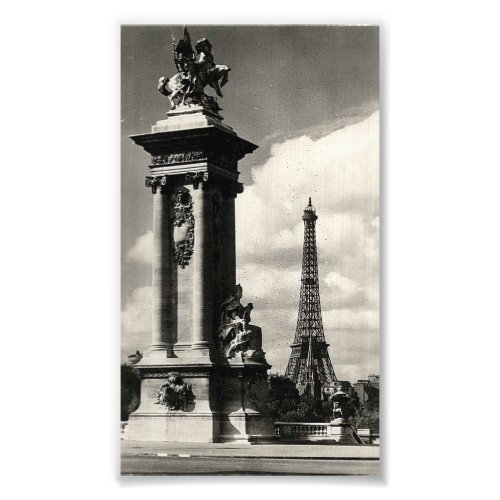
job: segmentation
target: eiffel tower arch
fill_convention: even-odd
[[[316,212],[309,197],[309,204],[304,210],[302,218],[304,222],[304,240],[300,296],[298,316],[296,330],[291,354],[285,375],[296,383],[298,390],[302,393],[308,390],[313,391],[315,395],[319,395],[322,386],[331,384],[337,380],[328,351],[329,344],[326,343],[322,321],[319,286],[317,252],[315,226],[317,218]]]

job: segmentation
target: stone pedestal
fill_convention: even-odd
[[[328,434],[332,439],[340,444],[359,444],[360,440],[355,433],[351,423],[342,418],[338,418],[333,420],[328,428]]]
[[[255,145],[238,137],[232,129],[221,122],[222,118],[197,105],[167,113],[167,118],[152,126],[152,133],[132,136],[133,140],[151,155],[150,174],[146,179],[146,186],[151,189],[153,200],[153,314],[151,346],[136,367],[142,379],[141,405],[131,416],[124,438],[134,440],[215,442],[222,441],[247,441],[273,435],[272,421],[260,412],[267,392],[267,364],[224,358],[218,337],[219,307],[230,294],[235,284],[235,198],[244,188],[238,181],[237,161],[256,149]],[[177,408],[170,408],[157,403],[159,391],[173,374],[177,374],[185,392],[189,386],[194,400]]]
[[[202,442],[255,442],[272,439],[274,432],[272,420],[262,412],[267,396],[267,372],[269,365],[248,365],[238,363],[233,365],[207,364],[178,364],[175,368],[171,366],[158,366],[138,367],[142,377],[141,398],[141,405],[130,417],[125,432],[125,439],[147,441]],[[179,409],[171,410],[157,403],[159,391],[171,373],[177,373],[185,384],[189,384],[195,399],[189,404]]]

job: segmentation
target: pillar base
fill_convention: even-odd
[[[155,365],[143,363],[144,359],[135,366],[142,378],[141,395],[141,403],[138,409],[130,415],[124,438],[128,440],[180,442],[239,442],[252,443],[273,440],[274,430],[272,419],[265,414],[265,405],[268,393],[267,372],[268,364],[237,365],[206,363],[188,363],[188,359],[181,360],[177,358],[168,359],[169,364]],[[182,384],[187,384],[192,394],[189,404],[181,404],[175,409],[158,403],[159,391],[172,374],[179,375]],[[190,352],[197,353],[206,351],[194,349]]]
[[[217,415],[212,413],[196,413],[192,414],[188,413],[168,414],[161,413],[153,414],[144,414],[135,412],[130,416],[128,424],[125,429],[124,439],[138,441],[163,442],[192,442],[209,443],[218,442],[218,431],[220,423]]]

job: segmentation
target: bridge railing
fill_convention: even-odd
[[[327,436],[332,433],[328,433],[330,424],[328,423],[307,423],[285,422],[275,422],[275,434],[279,436],[286,437],[313,436]]]
[[[320,440],[325,439],[335,441],[339,443],[354,444],[362,444],[362,441],[350,423],[346,422],[342,423],[322,422],[317,423],[297,422],[274,422],[275,434],[281,438],[295,440]]]

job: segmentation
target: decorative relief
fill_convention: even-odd
[[[186,178],[188,183],[192,183],[193,187],[195,190],[199,188],[200,183],[203,183],[208,181],[209,177],[209,173],[207,172],[190,172],[186,174]]]
[[[140,370],[140,379],[164,379],[170,375],[163,372],[153,371],[148,371]],[[185,377],[209,377],[211,372],[205,371],[193,371],[191,372],[183,371],[182,374]]]
[[[193,213],[193,202],[190,194],[186,191],[178,191],[175,196],[173,226],[174,224],[174,232],[173,236],[174,242],[174,252],[175,260],[180,267],[184,269],[188,265],[194,250],[194,231],[195,221]]]
[[[155,166],[178,163],[185,163],[189,162],[205,160],[207,155],[202,151],[184,151],[186,152],[181,152],[152,156],[152,164]]]
[[[167,185],[167,176],[147,176],[145,180],[145,186],[151,188],[153,194],[156,194],[158,187],[160,188],[160,192],[162,193],[164,192]]]
[[[164,406],[171,411],[186,411],[188,406],[189,405],[194,403],[195,397],[189,384],[184,383],[179,374],[175,373],[169,373],[167,376],[167,382],[161,386],[157,396],[157,401],[154,403]]]

